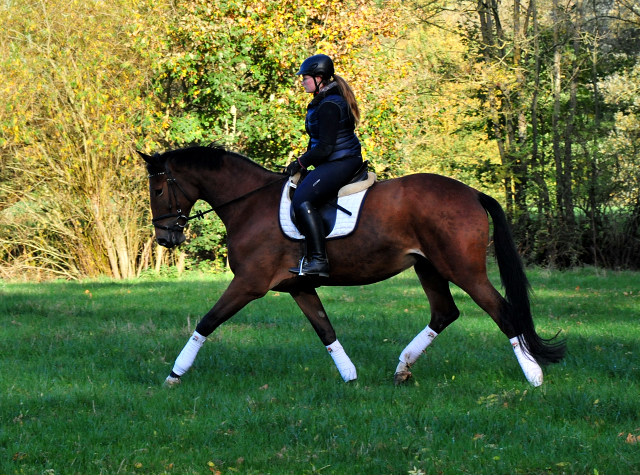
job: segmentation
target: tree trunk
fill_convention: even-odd
[[[540,190],[542,206],[546,215],[551,212],[551,204],[547,185],[544,179],[544,164],[542,158],[539,154],[539,135],[538,112],[538,104],[540,85],[540,76],[541,64],[539,40],[539,30],[536,0],[531,0],[532,4],[532,11],[534,30],[534,53],[535,57],[534,88],[531,109],[532,137],[532,171],[534,179]]]
[[[178,253],[176,265],[177,270],[179,275],[183,273],[185,265],[186,253],[185,251],[177,251]]]
[[[495,136],[502,165],[507,171],[504,183],[504,187],[507,215],[511,218],[513,215],[513,205],[512,182],[508,149],[509,145],[505,138],[500,119],[501,107],[496,96],[496,89],[495,85],[491,83],[492,79],[490,77],[486,86],[489,106],[490,110],[490,118]],[[487,66],[491,65],[494,57],[501,46],[496,46],[496,42],[493,31],[495,22],[496,25],[498,41],[504,43],[500,38],[502,34],[497,6],[494,0],[487,0],[491,3],[489,5],[482,0],[478,0],[477,11],[480,20],[482,40],[482,49],[484,61]]]
[[[599,178],[598,162],[599,156],[598,151],[598,147],[594,145],[589,179],[588,196],[589,201],[592,232],[592,248],[594,267],[598,265],[598,241],[597,236],[601,220],[597,219],[598,211],[597,183]],[[597,142],[597,138],[600,133],[600,121],[599,84],[597,70],[598,59],[597,55],[598,47],[598,39],[600,36],[599,26],[596,14],[595,40],[592,45],[591,64],[591,78],[593,94],[594,114],[595,127],[594,142]],[[596,6],[594,0],[593,9],[595,13]]]
[[[528,169],[527,161],[521,152],[526,143],[527,137],[527,125],[525,100],[523,98],[523,92],[526,80],[525,76],[525,72],[522,66],[522,52],[524,32],[526,31],[528,15],[525,21],[525,29],[521,30],[520,19],[520,0],[514,0],[514,66],[516,77],[516,99],[515,103],[517,108],[517,135],[515,138],[518,152],[514,166],[516,176],[515,187],[515,203],[518,213],[518,227],[522,235],[527,238],[529,223],[529,217],[527,207],[527,191]]]
[[[560,216],[564,216],[563,206],[564,202],[564,186],[562,160],[560,150],[560,131],[559,127],[561,83],[561,54],[559,44],[559,33],[558,0],[553,0],[553,16],[554,20],[553,27],[553,47],[554,55],[553,78],[553,89],[554,103],[552,121],[553,145],[553,152],[556,171],[556,203]]]
[[[114,238],[115,247],[117,252],[120,268],[120,272],[123,279],[127,278],[132,277],[132,268],[129,261],[129,254],[127,250],[126,240],[123,231],[119,227],[119,223],[115,220],[113,228]]]
[[[570,82],[570,97],[569,112],[566,125],[563,173],[563,189],[564,193],[563,206],[565,210],[565,215],[567,223],[572,229],[575,224],[575,219],[573,199],[572,175],[573,165],[573,155],[572,151],[573,141],[573,136],[575,132],[575,120],[577,104],[577,95],[579,68],[578,57],[580,46],[580,26],[577,20],[573,26],[574,30],[573,38],[574,58],[572,64],[572,74]],[[577,4],[578,14],[580,13],[581,6]]]
[[[154,240],[154,236],[151,236],[147,241],[144,246],[142,252],[140,256],[140,260],[137,271],[136,276],[138,278],[141,274],[142,270],[146,270],[149,266],[152,245]]]
[[[107,254],[112,274],[115,279],[121,279],[121,275],[119,269],[117,255],[110,237],[102,218],[102,214],[98,198],[91,198],[94,217],[97,230]]]
[[[164,251],[164,247],[157,245],[156,248],[156,256],[155,271],[158,272],[160,271],[162,263]]]

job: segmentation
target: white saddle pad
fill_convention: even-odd
[[[339,197],[338,200],[338,205],[346,209],[352,213],[351,216],[338,209],[334,228],[326,239],[334,239],[347,236],[352,233],[355,228],[364,198],[369,188],[359,192]],[[289,197],[290,180],[285,183],[282,192],[279,213],[280,226],[283,232],[288,238],[299,241],[304,240],[304,236],[301,234],[292,221],[290,215],[291,201]]]

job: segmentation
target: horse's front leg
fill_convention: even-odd
[[[265,295],[267,291],[261,292],[256,290],[256,286],[238,279],[234,278],[223,294],[210,311],[199,322],[194,332],[176,360],[172,371],[165,381],[165,385],[172,386],[180,383],[180,377],[189,370],[195,360],[198,352],[210,334],[219,326],[234,315],[250,302]]]
[[[305,289],[307,290],[291,292],[292,296],[309,321],[331,356],[345,382],[357,379],[357,374],[356,369],[340,343],[337,339],[335,331],[331,324],[315,289]]]

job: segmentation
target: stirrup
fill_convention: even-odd
[[[304,275],[302,271],[303,266],[305,262],[306,257],[302,257],[299,263],[298,267],[295,267],[289,268],[289,272],[299,275]]]
[[[299,266],[295,267],[289,268],[289,272],[302,276],[308,275],[312,276],[317,275],[321,277],[329,277],[329,269],[328,260],[325,259],[326,264],[318,271],[313,272],[309,272],[308,267],[313,263],[317,265],[318,261],[313,259],[311,261],[307,261],[307,257],[303,257],[300,261]],[[323,263],[318,263],[321,265]]]

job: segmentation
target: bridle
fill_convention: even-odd
[[[182,187],[172,175],[167,162],[165,162],[165,171],[147,175],[149,179],[162,175],[167,175],[167,186],[169,194],[169,213],[160,216],[152,219],[152,223],[155,228],[162,229],[174,232],[174,231],[183,232],[189,221],[197,218],[202,219],[204,215],[217,210],[224,206],[242,199],[275,183],[280,182],[288,178],[288,175],[268,183],[256,189],[216,206],[204,211],[198,211],[194,216],[187,216],[183,214],[178,198],[176,187],[190,203],[195,203],[189,197]],[[176,218],[175,222],[169,226],[158,224],[156,222],[168,218]],[[176,212],[172,212],[174,205],[174,200]]]
[[[162,175],[167,175],[167,186],[169,194],[169,209],[170,213],[162,215],[152,219],[152,224],[157,228],[172,231],[178,231],[182,232],[188,223],[190,218],[182,213],[181,207],[179,203],[177,192],[173,185],[177,187],[188,201],[192,202],[184,190],[173,177],[167,164],[165,162],[165,171],[148,175],[148,179]],[[157,221],[172,217],[177,219],[171,226],[157,224]],[[175,200],[176,213],[171,212],[174,207],[173,201]]]

